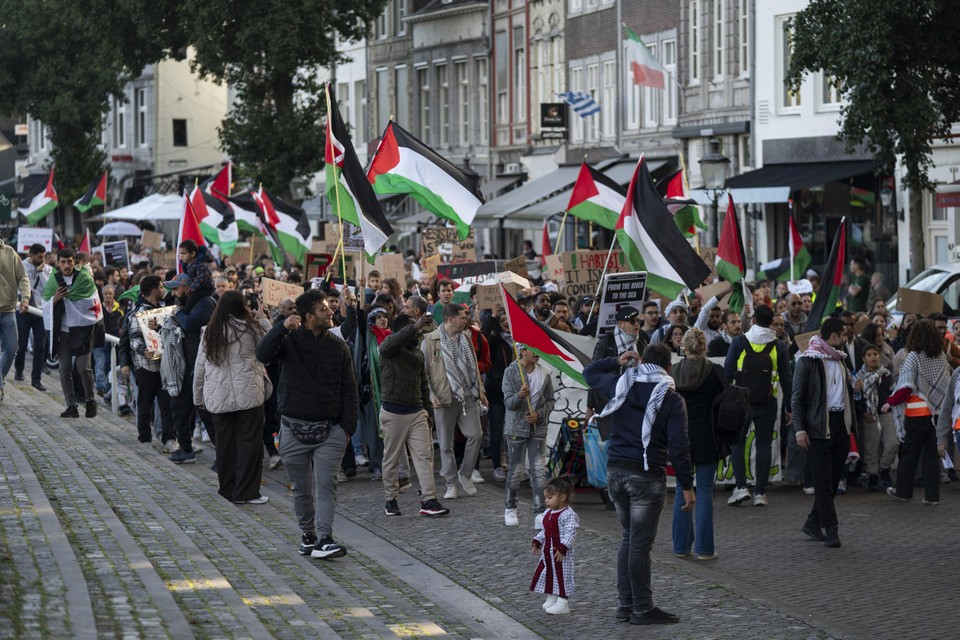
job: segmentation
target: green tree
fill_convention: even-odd
[[[844,103],[840,115],[840,134],[849,151],[859,144],[866,144],[885,171],[892,172],[896,156],[900,155],[907,172],[904,184],[909,189],[911,270],[914,275],[925,268],[922,211],[922,192],[933,187],[928,175],[932,162],[932,144],[935,139],[950,137],[952,124],[960,119],[960,48],[956,47],[955,34],[960,24],[960,2],[953,0],[813,0],[793,18],[793,56],[785,84],[797,90],[806,73],[820,70],[837,80]]]
[[[366,35],[367,25],[383,11],[387,0],[357,0],[350,2],[269,0],[237,2],[233,0],[186,0],[182,3],[189,40],[195,49],[194,68],[202,75],[226,82],[236,89],[237,101],[220,129],[221,141],[225,150],[244,173],[264,183],[270,189],[286,194],[289,182],[296,174],[308,175],[319,171],[323,163],[324,130],[321,119],[326,110],[322,86],[317,79],[318,69],[331,67],[345,58],[336,49],[335,31],[343,39],[356,40]]]
[[[175,0],[0,0],[0,112],[9,114],[28,113],[47,127],[52,145],[52,154],[61,202],[72,203],[104,168],[106,154],[98,148],[104,115],[108,112],[111,96],[122,98],[124,84],[139,75],[146,64],[158,61],[171,51],[182,52],[184,43],[179,31]]]

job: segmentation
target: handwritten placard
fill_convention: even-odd
[[[263,304],[268,307],[275,307],[280,305],[282,301],[288,298],[295,300],[304,290],[302,284],[290,283],[263,277],[261,280],[261,287]]]

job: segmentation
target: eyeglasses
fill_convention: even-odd
[[[640,322],[639,318],[634,318],[626,321],[630,323],[631,324],[639,324]]]

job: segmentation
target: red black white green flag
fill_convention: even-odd
[[[594,222],[607,229],[614,230],[626,199],[626,192],[622,187],[603,173],[591,167],[585,161],[581,166],[577,180],[573,188],[567,209],[569,213],[582,220]]]
[[[201,190],[224,202],[227,202],[232,190],[232,163],[228,162],[218,173],[205,181],[200,186]]]
[[[841,287],[846,263],[846,254],[845,239],[846,231],[845,218],[843,218],[837,231],[832,246],[824,271],[824,275],[806,325],[803,331],[808,332],[818,330],[824,319],[830,316],[836,311],[837,303],[840,298]]]
[[[456,166],[393,121],[387,124],[366,176],[377,194],[407,194],[432,213],[455,224],[460,240],[467,237],[476,212],[485,201],[479,190],[479,176]]]
[[[30,176],[25,182],[24,188],[19,203],[19,213],[26,217],[28,224],[35,225],[58,207],[59,198],[54,186],[54,172],[52,168],[45,180],[42,175]]]
[[[739,313],[742,309],[745,302],[742,283],[746,273],[746,258],[737,215],[732,196],[728,194],[728,205],[717,252],[716,269],[719,276],[732,284],[741,286],[734,286],[729,303],[731,309]]]
[[[218,245],[224,255],[233,255],[238,239],[238,228],[235,216],[227,201],[218,198],[196,186],[191,194],[190,199],[203,236],[209,243]]]
[[[657,183],[657,191],[664,198],[667,208],[673,216],[677,226],[686,237],[692,237],[696,232],[696,228],[707,230],[707,225],[703,222],[700,212],[700,208],[690,196],[684,169],[683,166],[673,174]]]
[[[108,180],[108,173],[106,172],[101,176],[92,182],[83,196],[74,202],[74,206],[79,212],[84,213],[94,206],[106,206],[106,195]]]
[[[193,240],[199,246],[205,246],[207,245],[202,234],[196,212],[193,203],[187,193],[184,193],[184,207],[178,231],[177,244],[177,248],[184,240]],[[177,269],[178,273],[182,272],[182,263],[179,259],[177,262]]]
[[[760,265],[760,272],[757,279],[785,281],[796,280],[803,278],[812,260],[811,255],[805,247],[792,215],[789,218],[789,240],[788,245],[789,255]]]
[[[294,256],[298,262],[302,263],[306,254],[310,251],[312,244],[312,231],[305,211],[274,196],[270,196],[262,188],[254,195],[254,199],[260,207],[268,226],[276,233],[277,240],[284,251]]]

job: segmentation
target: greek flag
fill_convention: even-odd
[[[601,108],[595,99],[586,92],[578,91],[570,91],[557,94],[562,100],[572,107],[575,112],[582,118],[599,113]]]

